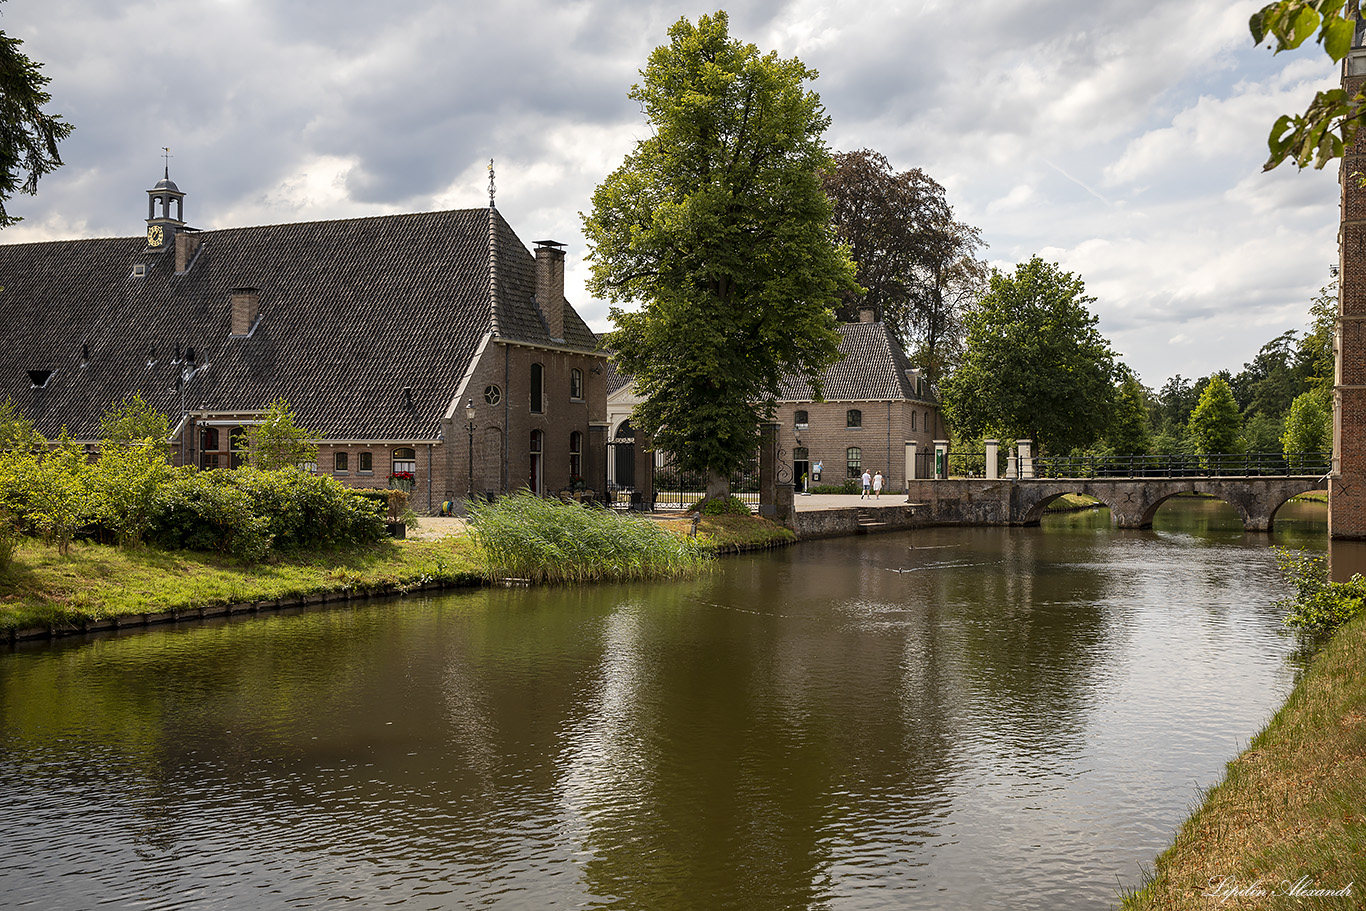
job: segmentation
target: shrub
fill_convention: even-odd
[[[625,581],[686,576],[698,572],[709,557],[696,540],[677,537],[648,518],[619,515],[612,511],[539,498],[527,492],[486,504],[470,506],[471,532],[481,548],[491,578],[507,577],[547,583],[575,583],[589,581]]]
[[[1328,581],[1326,557],[1277,548],[1277,564],[1285,578],[1296,588],[1294,596],[1277,602],[1278,606],[1287,610],[1284,625],[1313,632],[1330,632],[1361,614],[1366,603],[1366,579],[1358,573],[1345,582],[1336,583]]]
[[[99,459],[89,470],[92,514],[102,525],[114,533],[122,544],[134,545],[140,542],[149,526],[157,492],[170,477],[172,470],[165,460],[164,444],[152,437],[125,443],[104,441]]]
[[[384,534],[382,513],[373,501],[358,495],[329,476],[312,476],[291,468],[272,471],[243,468],[234,470],[186,471],[177,475],[159,490],[148,540],[160,546],[198,550],[222,550],[247,559],[260,559],[272,549],[285,551],[378,541]]]
[[[750,515],[752,511],[749,506],[736,496],[731,495],[724,498],[715,498],[701,501],[702,513],[709,516],[730,515]]]
[[[815,494],[859,494],[861,489],[859,482],[854,479],[848,479],[840,484],[820,484],[810,488],[810,493]]]
[[[4,511],[0,509],[0,574],[7,571],[12,562],[13,554],[19,543],[21,536],[20,532],[13,519]]]
[[[29,503],[29,518],[48,542],[54,544],[62,556],[67,555],[70,543],[76,532],[90,517],[89,468],[84,450],[68,438],[64,431],[57,449],[45,456],[39,464],[33,477]]]

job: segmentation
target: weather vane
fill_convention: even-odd
[[[163,151],[163,156],[165,164],[164,173],[164,178],[169,179],[169,158],[173,157],[170,152],[169,147],[162,147]]]
[[[495,180],[494,159],[491,158],[488,166],[489,182],[488,186],[489,198],[489,204],[490,208],[495,208]]]

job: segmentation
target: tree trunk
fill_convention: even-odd
[[[729,496],[729,477],[709,469],[706,474],[706,491],[705,500],[724,499]]]

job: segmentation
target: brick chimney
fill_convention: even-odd
[[[536,241],[536,301],[548,328],[551,338],[562,340],[565,334],[564,325],[564,244],[554,241]]]
[[[859,323],[871,323],[875,322],[875,310],[871,308],[861,308],[859,311]]]
[[[201,238],[198,233],[188,229],[183,229],[175,234],[175,272],[182,273],[187,271],[200,245]]]
[[[260,293],[258,288],[247,287],[235,289],[231,292],[231,336],[236,337],[246,337],[251,333],[257,321],[259,313],[259,301]]]

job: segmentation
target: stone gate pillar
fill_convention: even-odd
[[[652,511],[654,506],[654,490],[653,485],[656,454],[653,449],[652,438],[640,430],[635,430],[634,465],[635,482],[631,499],[631,509],[642,511]]]
[[[989,480],[997,480],[999,476],[998,454],[999,446],[999,441],[992,439],[984,440],[985,452],[985,478]]]
[[[1034,477],[1034,468],[1032,454],[1032,440],[1017,440],[1017,444],[1019,455],[1019,475],[1021,479],[1030,479]]]
[[[908,482],[917,479],[917,468],[916,464],[917,446],[917,442],[908,440],[904,442],[905,448],[905,477]]]
[[[606,494],[607,433],[610,425],[602,422],[590,422],[587,440],[587,447],[583,455],[582,477],[589,488],[593,490],[600,503]]]
[[[760,424],[759,469],[760,505],[759,514],[767,518],[774,518],[777,500],[778,468],[778,424],[770,422]]]

